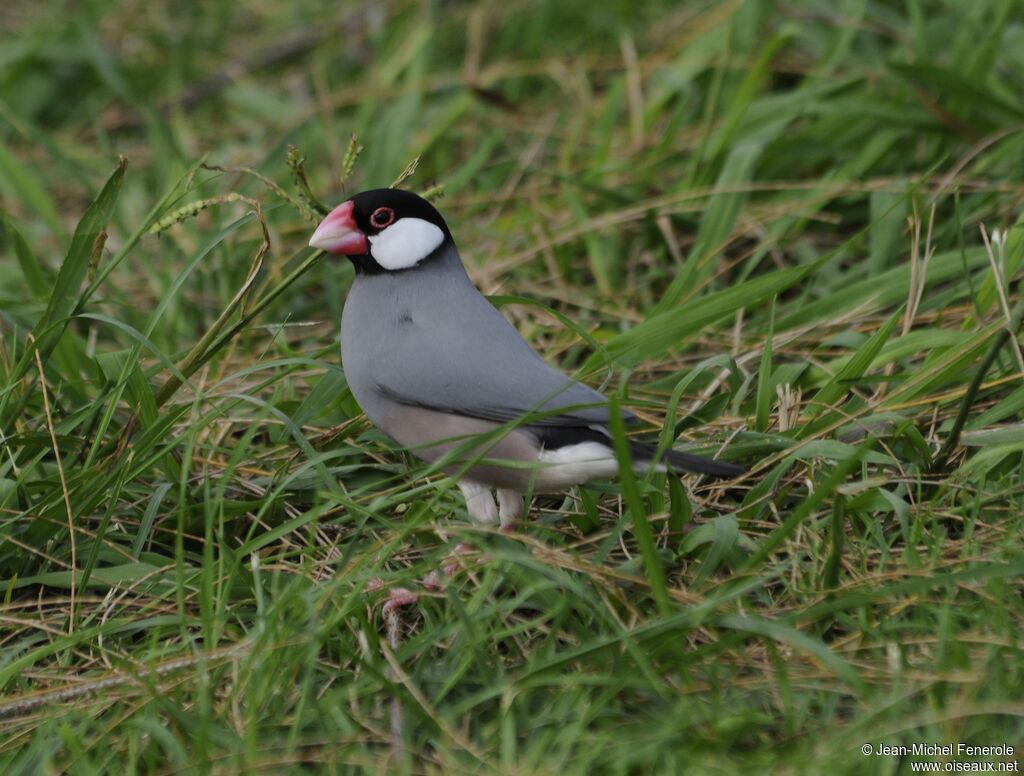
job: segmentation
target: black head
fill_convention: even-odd
[[[358,270],[366,272],[393,272],[415,267],[452,239],[446,223],[434,206],[414,193],[398,189],[375,189],[359,193],[329,213],[314,232],[309,245],[327,252],[349,256]]]

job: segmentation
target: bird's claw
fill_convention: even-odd
[[[458,556],[475,551],[473,547],[461,541],[451,552],[447,561],[440,568],[432,571],[422,579],[421,584],[427,591],[435,593],[440,591],[447,579],[452,577],[463,566]],[[385,613],[417,602],[420,594],[405,587],[393,587],[387,589],[387,597],[382,608]],[[366,589],[371,592],[381,590],[385,588],[384,580],[376,577],[367,584]]]

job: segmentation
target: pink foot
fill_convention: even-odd
[[[458,571],[461,565],[457,556],[469,553],[474,552],[474,548],[470,545],[464,542],[460,542],[449,554],[449,559],[442,567],[442,571],[446,577],[451,577]]]
[[[395,587],[387,589],[387,599],[382,607],[383,611],[388,612],[407,605],[414,603],[418,600],[418,594],[406,588],[400,587]],[[370,581],[366,587],[367,591],[377,591],[384,588],[384,584],[382,580],[378,578]]]
[[[447,561],[437,570],[432,571],[420,581],[424,588],[431,592],[436,592],[440,591],[446,579],[452,577],[462,566],[457,556],[476,551],[474,547],[461,541],[449,554]],[[403,587],[388,588],[387,598],[382,609],[387,612],[415,603],[420,594]],[[378,578],[370,581],[366,587],[366,591],[377,591],[385,588],[384,581]]]
[[[432,591],[439,591],[444,584],[444,580],[454,576],[461,567],[460,561],[457,556],[462,554],[474,552],[474,547],[465,543],[459,543],[449,554],[447,561],[440,568],[430,572],[427,576],[423,578],[422,583],[425,587]]]
[[[417,602],[418,598],[418,594],[405,588],[399,587],[395,587],[388,591],[387,601],[383,604],[383,611],[388,612]]]
[[[433,592],[436,592],[440,590],[442,586],[441,576],[436,569],[430,572],[427,576],[423,578],[422,583],[424,587]]]

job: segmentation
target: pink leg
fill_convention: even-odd
[[[516,521],[522,517],[524,509],[524,500],[522,495],[516,491],[509,489],[498,489],[497,494],[498,498],[500,530],[507,534],[514,532]]]

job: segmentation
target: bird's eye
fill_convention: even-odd
[[[393,209],[389,207],[378,207],[372,214],[370,218],[370,222],[376,229],[383,229],[391,225],[395,219],[395,213]]]

